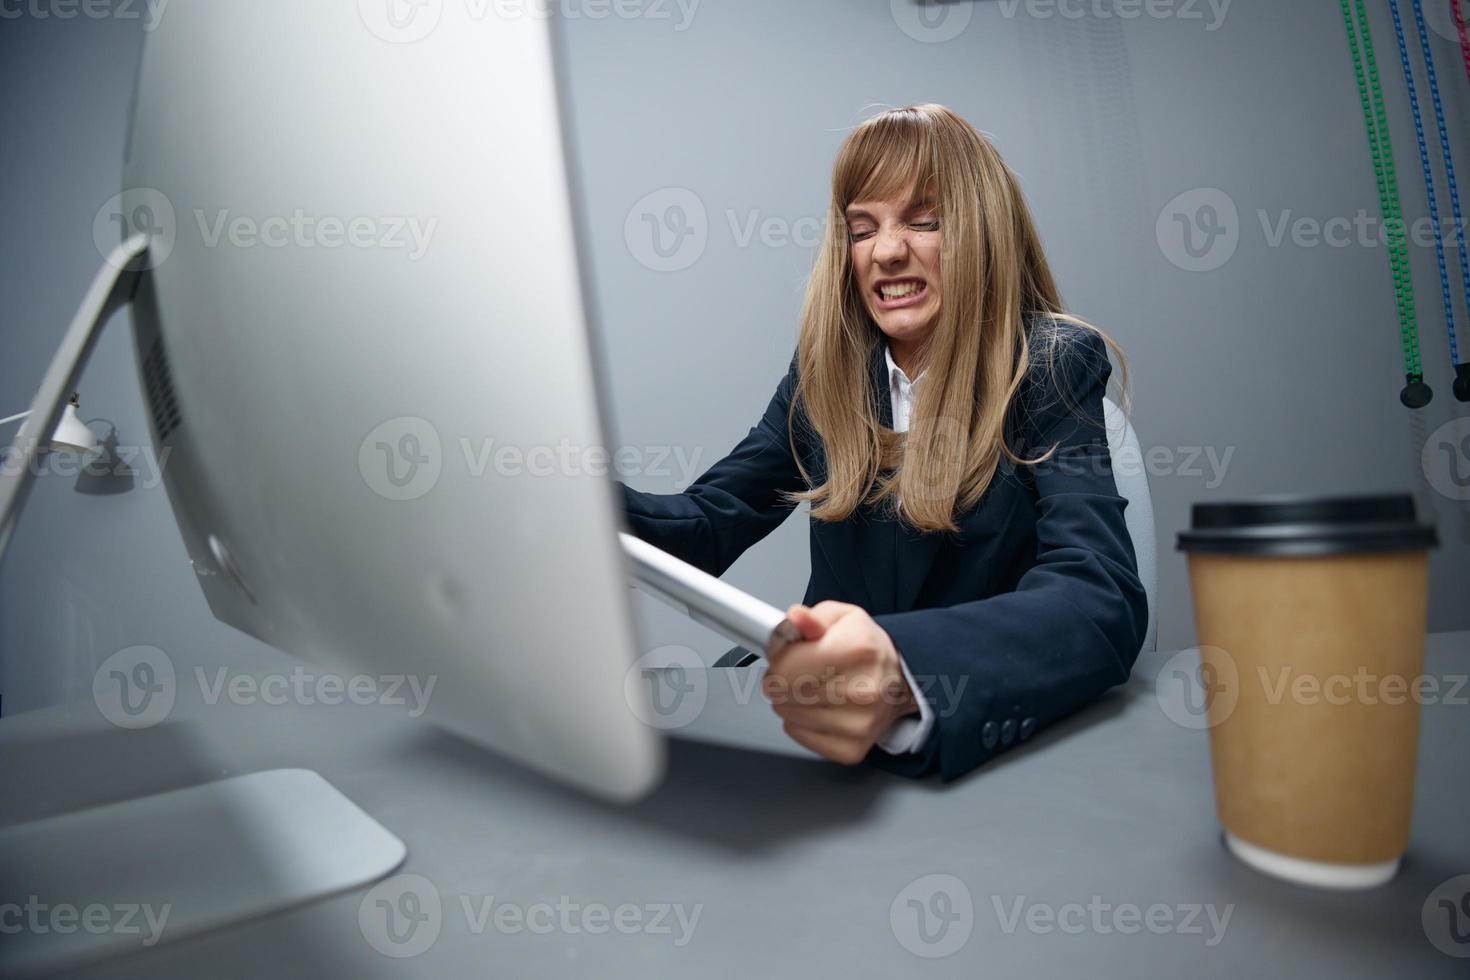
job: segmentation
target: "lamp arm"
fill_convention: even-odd
[[[14,421],[18,421],[27,418],[32,414],[32,410],[28,410],[23,412],[3,418],[0,418],[0,426]]]
[[[43,436],[53,430],[64,408],[67,398],[87,361],[102,328],[112,315],[132,300],[147,266],[147,235],[129,237],[110,253],[88,289],[45,374],[28,413],[38,422],[17,434],[9,452],[0,463],[0,554],[2,558],[33,478],[33,465],[44,445]]]

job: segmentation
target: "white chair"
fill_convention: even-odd
[[[1124,517],[1135,551],[1139,578],[1147,596],[1148,616],[1146,636],[1141,652],[1153,652],[1157,645],[1157,540],[1148,479],[1138,438],[1121,409],[1109,399],[1104,398],[1104,418],[1117,493],[1129,502]]]

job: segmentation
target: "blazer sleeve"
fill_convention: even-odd
[[[636,491],[620,483],[630,530],[636,536],[713,575],[721,575],[748,548],[775,529],[796,508],[782,497],[782,492],[806,489],[788,434],[788,415],[796,384],[796,362],[794,358],[786,375],[780,382],[761,419],[725,458],[714,464],[681,494],[655,494]]]
[[[1035,561],[1010,592],[949,607],[877,616],[936,712],[936,728],[919,752],[901,757],[874,751],[872,764],[914,776],[937,770],[945,780],[953,779],[991,759],[1127,679],[1146,634],[1147,605],[1124,515],[1126,501],[1117,494],[1103,420],[1102,401],[1110,369],[1105,345],[1094,332],[1073,326],[1063,334],[1052,369],[1040,368],[1012,409],[1020,455],[1029,460],[1055,444],[1056,455],[1044,463],[1016,468],[1023,478],[1029,470],[1038,510]]]

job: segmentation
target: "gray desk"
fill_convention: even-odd
[[[949,787],[814,760],[689,742],[672,743],[667,781],[650,799],[627,809],[592,802],[387,708],[203,704],[193,679],[181,677],[179,701],[165,723],[133,732],[114,729],[87,703],[0,720],[0,825],[264,768],[298,766],[317,770],[410,845],[403,874],[424,876],[441,899],[438,938],[419,955],[394,959],[374,949],[358,920],[366,889],[223,932],[150,948],[78,975],[171,977],[604,976],[1000,977],[1119,976],[1465,977],[1470,961],[1443,955],[1427,939],[1420,910],[1436,885],[1470,871],[1470,688],[1458,691],[1459,703],[1426,706],[1413,841],[1404,869],[1389,887],[1366,893],[1319,893],[1270,880],[1240,865],[1223,850],[1213,811],[1206,735],[1171,723],[1151,690],[1163,653],[1144,658],[1128,687]],[[1470,673],[1470,632],[1431,636],[1427,671],[1442,677]],[[691,932],[670,913],[661,930],[622,934],[608,917],[624,904],[622,927],[651,923],[663,904],[700,912]],[[910,900],[957,918],[936,945],[924,946]],[[749,725],[757,741],[773,732],[763,704],[725,720]],[[920,958],[955,942],[968,924],[968,938],[947,958]],[[499,914],[503,902],[534,921]]]

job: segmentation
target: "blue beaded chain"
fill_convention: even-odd
[[[1423,9],[1422,0],[1412,0],[1417,32],[1420,40],[1435,115],[1451,205],[1457,249],[1467,316],[1470,316],[1470,252],[1467,248],[1464,223],[1444,109],[1437,80],[1437,75]],[[1454,392],[1459,401],[1470,401],[1470,366],[1461,362],[1454,319],[1450,316],[1447,328],[1450,357],[1457,374]]]
[[[1454,306],[1448,271],[1433,171],[1413,69],[1403,25],[1399,0],[1389,0],[1408,94],[1411,106],[1430,216],[1434,231],[1434,241],[1452,363],[1459,363]],[[1443,110],[1422,11],[1422,0],[1412,0],[1419,40],[1425,58],[1453,211],[1459,260],[1467,298],[1470,303],[1470,267],[1467,263],[1462,217]],[[1455,392],[1463,401],[1470,391],[1461,392],[1465,385],[1457,380]]]

